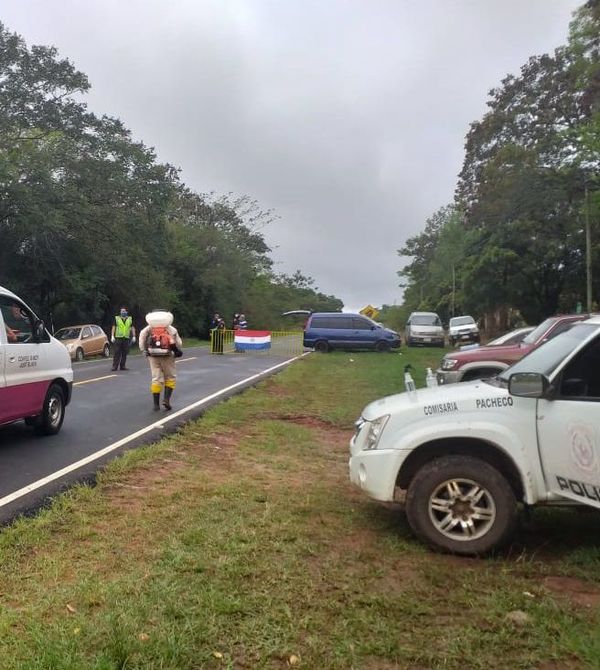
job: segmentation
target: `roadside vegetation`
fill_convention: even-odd
[[[453,315],[472,314],[477,317],[500,311],[517,310],[526,322],[533,325],[558,312],[575,312],[578,302],[584,309],[597,310],[600,282],[600,0],[586,0],[574,14],[567,42],[551,53],[532,56],[516,73],[507,75],[489,94],[486,114],[471,124],[465,139],[465,155],[453,202],[432,213],[421,233],[405,241],[398,254],[409,261],[399,273],[405,283],[404,306],[383,310],[381,317],[395,327],[402,324],[410,312],[417,309],[437,311],[445,322]],[[498,328],[509,330],[508,320]]]
[[[77,488],[61,496],[36,518],[19,520],[0,534],[0,648],[3,669],[230,668],[352,668],[372,670],[399,668],[537,668],[541,670],[595,668],[600,665],[600,520],[596,513],[536,512],[505,553],[488,559],[462,559],[430,553],[412,537],[401,511],[371,502],[347,482],[348,441],[361,408],[371,400],[401,390],[403,365],[412,363],[418,385],[423,385],[426,366],[435,367],[442,352],[438,349],[403,349],[401,354],[341,353],[309,356],[256,387],[217,406],[178,433],[148,447],[128,452],[99,475],[97,486]]]

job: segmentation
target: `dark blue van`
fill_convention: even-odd
[[[308,317],[304,330],[304,346],[309,347],[321,352],[327,352],[333,349],[373,349],[379,352],[384,352],[400,347],[400,336],[395,332],[360,314],[333,312],[318,312],[312,313],[298,311],[285,313],[286,315],[306,313]]]

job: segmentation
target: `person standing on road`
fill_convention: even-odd
[[[146,315],[147,326],[140,332],[139,343],[140,350],[148,357],[152,377],[150,389],[153,397],[153,409],[157,412],[160,408],[160,396],[162,388],[164,387],[163,407],[167,410],[171,409],[171,398],[176,385],[176,370],[175,359],[181,356],[182,341],[176,329],[172,326],[173,316],[169,311],[156,310]]]
[[[121,307],[120,314],[115,317],[115,322],[112,327],[111,334],[111,341],[114,351],[112,369],[114,372],[118,369],[123,370],[129,370],[126,366],[126,361],[129,350],[130,344],[135,344],[136,340],[136,332],[131,318],[126,307]]]

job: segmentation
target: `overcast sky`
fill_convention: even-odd
[[[92,90],[87,99],[90,110],[119,117],[138,139],[155,148],[160,160],[180,166],[182,180],[197,192],[247,194],[280,217],[263,232],[272,249],[276,272],[292,273],[297,269],[313,277],[320,290],[343,299],[347,310],[402,301],[396,273],[403,263],[396,253],[407,238],[421,231],[428,216],[452,200],[468,125],[483,115],[488,92],[508,73],[515,73],[531,55],[547,52],[566,41],[569,19],[581,0],[0,0],[0,20],[31,44],[53,44],[91,79]]]

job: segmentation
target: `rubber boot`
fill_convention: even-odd
[[[173,389],[169,387],[165,387],[164,392],[163,407],[164,405],[165,410],[171,410],[172,408],[170,403],[170,399],[173,391]]]
[[[160,407],[160,393],[153,393],[153,404],[154,402],[153,409],[155,411],[159,411]]]

